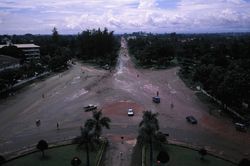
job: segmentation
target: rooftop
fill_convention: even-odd
[[[13,46],[16,46],[18,48],[40,48],[40,46],[33,44],[13,44]],[[4,45],[0,45],[0,48],[7,46],[6,44]]]

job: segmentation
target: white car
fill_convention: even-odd
[[[128,116],[133,116],[134,114],[133,109],[129,108],[128,111]]]

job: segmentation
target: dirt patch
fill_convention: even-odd
[[[102,111],[106,114],[111,115],[109,114],[114,115],[125,115],[123,114],[127,115],[127,110],[130,108],[132,108],[134,112],[135,116],[136,114],[140,114],[145,110],[144,107],[134,102],[130,101],[117,101],[119,102],[111,103],[104,105]]]

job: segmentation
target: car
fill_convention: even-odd
[[[91,111],[97,109],[97,105],[90,104],[84,107],[85,112],[86,111]]]
[[[132,108],[129,108],[128,111],[128,116],[134,116],[134,113]]]
[[[152,101],[155,103],[160,103],[160,97],[158,96],[156,96],[152,98]]]
[[[187,116],[186,118],[187,122],[191,123],[192,124],[197,124],[198,123],[196,119],[192,116]]]
[[[247,128],[245,124],[239,123],[235,123],[235,127],[237,131],[246,132],[247,132]]]

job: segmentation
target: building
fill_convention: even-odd
[[[19,49],[22,50],[22,51],[24,55],[24,61],[26,62],[30,62],[32,60],[40,60],[40,46],[33,44],[12,44],[8,43],[10,44],[0,45],[0,49],[6,46],[15,46]]]

